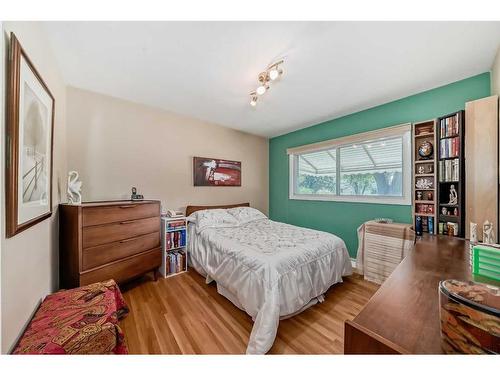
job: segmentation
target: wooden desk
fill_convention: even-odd
[[[345,354],[393,354],[397,353],[426,354],[443,354],[441,347],[438,290],[438,285],[441,280],[450,279],[471,280],[472,276],[469,264],[469,246],[466,240],[443,236],[427,236],[418,239],[415,246],[354,320],[345,322],[344,349]]]

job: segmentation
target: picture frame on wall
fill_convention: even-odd
[[[15,35],[11,32],[10,39],[7,97],[8,104],[7,111],[6,139],[7,143],[6,158],[6,237],[11,237],[32,226],[50,217],[52,213],[52,177],[53,155],[53,139],[55,104],[55,100],[47,86],[22,47]]]
[[[194,186],[241,186],[241,161],[233,161],[221,159],[198,157],[193,157],[193,176]]]

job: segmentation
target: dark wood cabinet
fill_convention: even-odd
[[[109,201],[107,202],[89,202],[78,205],[60,204],[60,288],[71,288],[113,278],[118,284],[150,271],[156,271],[161,264],[160,231],[160,201]]]
[[[439,219],[437,233],[442,234],[447,234],[451,236],[465,237],[465,182],[466,178],[465,171],[465,113],[463,110],[438,118],[437,123],[438,138],[439,144],[437,145],[438,153],[438,171],[439,179],[437,195],[439,205],[438,210]],[[456,192],[457,200],[454,204],[450,202],[450,194],[452,189]],[[452,234],[449,225],[457,227],[457,231]]]

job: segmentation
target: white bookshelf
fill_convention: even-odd
[[[187,233],[187,224],[186,217],[161,217],[161,236],[162,258],[162,263],[159,269],[160,274],[165,278],[175,276],[188,271],[188,255],[187,244],[188,240]],[[181,252],[185,254],[185,258],[183,262],[184,269],[178,272],[168,272],[169,268],[168,260],[169,258],[169,254],[175,253],[179,253]],[[183,225],[177,226],[175,228],[171,227],[174,223],[179,223],[184,221]],[[178,236],[179,240],[174,242],[172,236]],[[183,240],[179,239],[184,236]],[[180,233],[175,235],[175,232]]]

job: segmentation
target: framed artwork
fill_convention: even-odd
[[[52,212],[52,163],[53,135],[55,100],[48,88],[12,32],[9,55],[8,100],[6,169],[6,231],[7,237],[11,237],[24,230],[50,217]]]
[[[199,157],[193,157],[193,176],[194,186],[241,186],[241,162],[237,161],[232,161],[220,159],[205,158]]]

